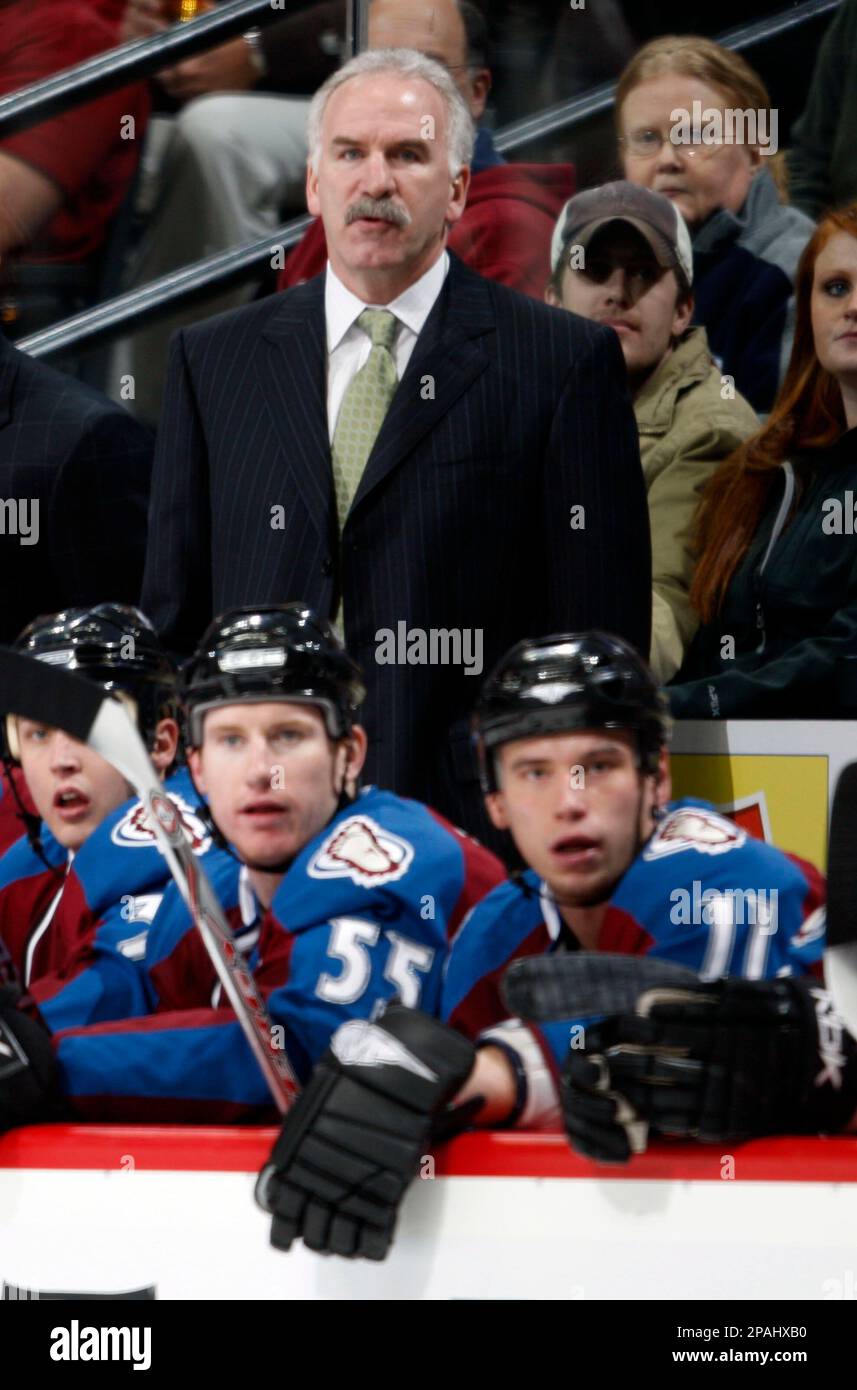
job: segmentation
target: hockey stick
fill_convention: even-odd
[[[857,763],[851,763],[842,770],[836,787],[831,817],[828,860],[827,919],[827,942],[824,957],[825,979],[836,1007],[852,1035],[857,1036]]]
[[[574,952],[522,959],[512,964],[503,978],[501,989],[506,1003],[513,1015],[537,1023],[557,1022],[597,1015],[609,1015],[634,1011],[639,997],[648,990],[659,988],[684,988],[700,984],[699,976],[684,967],[646,956],[626,956],[603,952]]]
[[[138,731],[125,707],[90,681],[23,654],[0,648],[0,707],[2,711],[62,729],[100,754],[134,787],[217,974],[265,1078],[280,1114],[285,1114],[299,1089],[284,1051],[275,1047],[269,1014],[246,963],[237,948],[219,902],[200,863],[190,847],[176,807],[164,791]]]

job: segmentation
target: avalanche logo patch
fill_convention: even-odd
[[[154,847],[161,851],[144,806],[138,801],[115,825],[111,833],[111,841],[122,848],[142,847],[149,848]],[[211,837],[201,817],[183,798],[170,792],[169,799],[175,807],[182,825],[190,841],[194,853],[199,855],[205,853],[211,845]]]
[[[368,816],[357,815],[349,818],[338,826],[312,857],[308,866],[309,876],[318,879],[350,877],[358,885],[369,888],[403,878],[413,860],[414,848],[409,842],[381,827]]]
[[[652,860],[690,849],[711,855],[721,854],[744,844],[747,838],[747,832],[725,818],[703,808],[689,807],[679,809],[668,816],[659,826],[643,852],[643,859]]]

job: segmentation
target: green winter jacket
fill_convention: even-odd
[[[677,347],[643,386],[634,402],[648,503],[652,542],[653,608],[651,663],[656,677],[663,683],[676,673],[698,624],[687,597],[695,566],[690,546],[692,521],[701,490],[714,468],[760,425],[755,413],[743,397],[722,398],[721,375],[711,361],[705,328],[697,327],[687,330]]]
[[[698,630],[675,684],[668,691],[675,716],[682,718],[801,718],[854,717],[857,690],[857,430],[853,428],[829,449],[798,455],[778,471],[769,503],[745,558],[731,579],[718,620]]]

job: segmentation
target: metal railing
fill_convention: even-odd
[[[273,230],[269,236],[197,261],[21,339],[16,346],[37,358],[115,337],[133,321],[135,327],[175,311],[176,307],[259,275],[270,269],[274,253],[297,244],[312,219],[304,215]],[[611,108],[617,84],[612,82],[595,87],[590,92],[509,124],[495,133],[494,142],[498,150],[507,155],[549,135],[578,126]],[[740,52],[776,37],[838,7],[840,0],[806,0],[787,11],[728,31],[716,40],[723,46]],[[233,20],[240,6],[245,22],[252,6],[270,8],[270,0],[233,0],[220,11],[232,10]],[[211,14],[180,27],[188,31],[209,21]],[[236,19],[231,33],[242,28]],[[2,105],[0,101],[0,130],[2,134]],[[282,11],[274,11],[274,18],[282,17]],[[79,101],[81,87],[74,87]],[[127,47],[139,49],[139,43]]]
[[[600,85],[579,97],[555,104],[535,114],[512,123],[495,135],[495,146],[503,153],[509,153],[553,133],[578,125],[611,108],[617,84],[612,82]],[[739,52],[778,37],[838,7],[842,0],[804,0],[789,10],[727,31],[716,39],[721,46]]]
[[[270,0],[229,0],[211,11],[186,23],[177,23],[163,33],[115,47],[0,98],[0,139],[38,124],[73,107],[128,85],[220,43],[252,27],[265,27],[286,17],[287,12],[282,6],[274,10]],[[289,9],[296,8],[294,0],[290,0]]]

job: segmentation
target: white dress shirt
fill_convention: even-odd
[[[327,385],[327,403],[329,436],[332,441],[339,411],[345,392],[353,377],[367,361],[371,348],[371,339],[355,322],[365,308],[386,308],[396,316],[399,326],[392,350],[398,376],[401,380],[419,335],[443,285],[449,266],[449,255],[444,251],[431,267],[399,296],[386,305],[367,305],[343,285],[328,261],[326,270],[325,305],[328,362]]]

